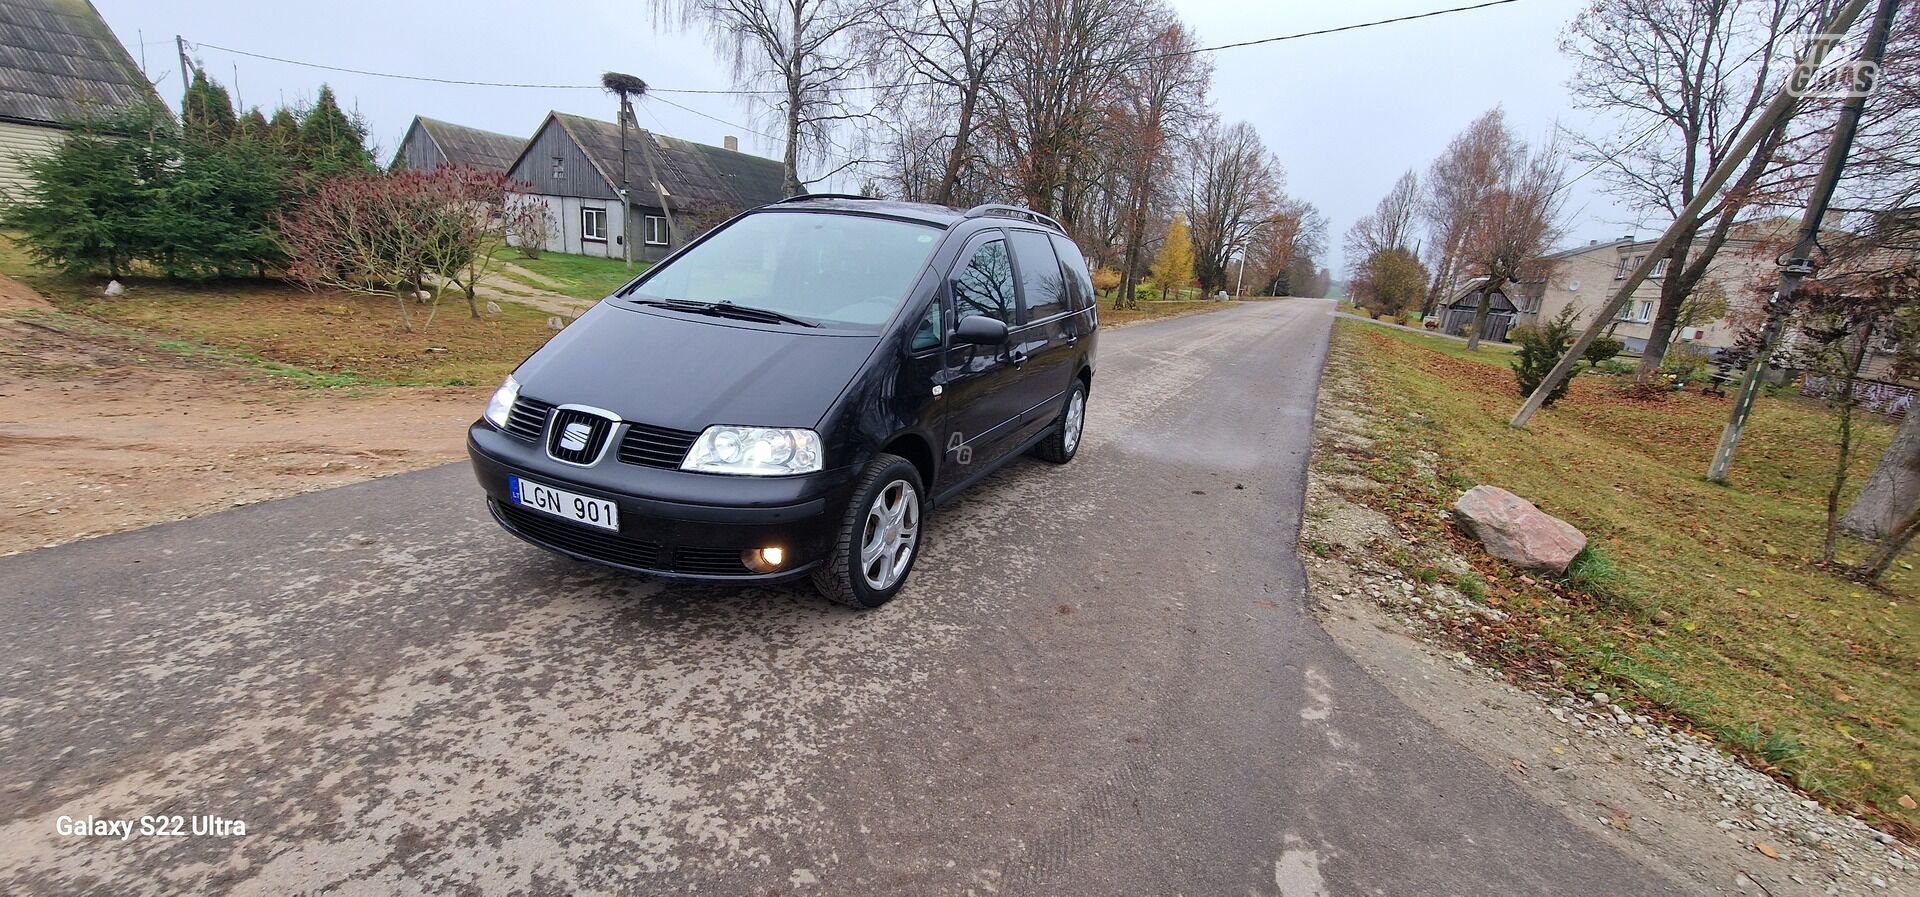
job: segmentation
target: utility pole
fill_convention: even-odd
[[[1759,346],[1745,373],[1707,476],[1710,481],[1722,483],[1726,481],[1763,374],[1784,327],[1791,300],[1801,280],[1817,271],[1818,235],[1851,148],[1867,96],[1878,86],[1878,67],[1882,60],[1899,0],[1880,0],[1869,33],[1868,41],[1861,58],[1872,83],[1867,85],[1852,84],[1839,116],[1833,138],[1804,213],[1799,238],[1784,260],[1778,286],[1768,305],[1768,315]]]
[[[628,169],[629,133],[632,121],[632,105],[624,91],[620,97],[619,121],[621,146],[619,177],[619,196],[622,208],[622,247],[625,266],[630,272],[633,266],[633,234]]]
[[[182,113],[184,114],[185,97],[191,83],[189,74],[190,64],[187,49],[187,44],[182,35],[176,34],[176,45],[182,80]]]
[[[1800,97],[1792,79],[1783,84],[1767,107],[1750,124],[1747,131],[1708,175],[1695,196],[1621,284],[1617,291],[1511,419],[1510,426],[1522,428],[1543,405],[1546,399],[1630,299],[1635,290],[1647,279],[1656,263],[1665,258],[1678,240],[1682,223],[1697,218],[1769,131],[1792,111]],[[1820,27],[1823,34],[1840,34],[1849,29],[1866,7],[1869,0],[1850,0]],[[1817,39],[1802,57],[1795,71],[1817,72],[1833,43]]]

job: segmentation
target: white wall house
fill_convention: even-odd
[[[1586,322],[1611,299],[1631,271],[1652,249],[1656,241],[1625,238],[1610,242],[1594,242],[1550,255],[1554,265],[1542,291],[1537,313],[1522,320],[1526,323],[1551,319],[1571,304]],[[1755,305],[1757,301],[1749,286],[1776,271],[1771,256],[1764,256],[1755,228],[1747,228],[1740,237],[1730,238],[1711,262],[1701,284],[1716,282],[1727,296],[1730,316]],[[1613,336],[1623,340],[1630,351],[1639,352],[1645,348],[1659,304],[1661,285],[1666,274],[1663,261],[1648,279],[1638,286],[1620,315]],[[1675,332],[1676,340],[1714,348],[1730,347],[1738,337],[1738,326],[1724,318]]]
[[[62,140],[70,123],[90,114],[124,108],[155,98],[151,86],[93,6],[85,0],[5,0],[0,3],[0,21],[5,21],[4,41],[0,41],[0,191],[17,197],[28,184],[27,173],[19,158],[46,154]]]

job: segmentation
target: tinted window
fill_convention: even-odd
[[[1093,305],[1094,288],[1082,254],[1073,241],[1061,235],[1051,235],[1051,240],[1067,277],[1067,288],[1072,310],[1079,310]]]
[[[1020,275],[1027,321],[1039,320],[1067,311],[1067,292],[1060,265],[1047,235],[1033,231],[1013,230],[1010,235],[1020,268]]]
[[[955,271],[950,282],[956,321],[975,315],[988,315],[1011,325],[1016,322],[1014,272],[1005,240],[992,240],[976,249],[968,263]]]
[[[646,275],[633,294],[648,298],[718,302],[723,300],[832,324],[875,327],[889,319],[901,305],[940,235],[935,228],[890,219],[838,214],[763,211],[743,218]]]
[[[918,351],[938,347],[942,342],[942,312],[941,303],[936,299],[927,310],[916,330],[910,345],[911,350]]]

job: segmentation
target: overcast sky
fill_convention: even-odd
[[[592,86],[608,68],[639,75],[658,88],[728,88],[727,70],[698,36],[657,29],[650,23],[648,0],[581,0],[541,4],[508,0],[93,0],[165,97],[177,104],[181,86],[174,34],[196,45],[189,53],[251,106],[307,100],[323,80],[366,118],[382,153],[390,155],[413,115],[421,114],[497,131],[527,136],[550,108],[612,120],[613,100],[596,89],[516,89],[425,83],[314,69],[233,54],[212,45],[339,67],[484,81]],[[1557,36],[1585,0],[1522,0],[1501,7],[1215,53],[1214,105],[1225,121],[1251,121],[1287,169],[1290,192],[1316,204],[1327,215],[1336,274],[1341,236],[1410,167],[1422,172],[1451,137],[1487,108],[1504,105],[1510,125],[1525,138],[1542,139],[1558,124],[1578,130],[1595,126],[1589,114],[1571,108],[1565,87],[1570,65],[1557,51]],[[1206,46],[1375,20],[1464,4],[1464,0],[1268,0],[1172,0]],[[742,148],[777,158],[778,142],[750,132],[774,130],[734,97],[660,94],[709,118],[655,100],[643,104],[641,124],[683,138],[716,144],[728,133],[742,137]],[[1569,244],[1634,232],[1631,216],[1607,199],[1596,175],[1574,186],[1568,206]],[[853,190],[857,183],[835,181],[815,189]]]

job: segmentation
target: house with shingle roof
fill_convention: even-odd
[[[71,123],[91,114],[125,108],[157,99],[152,87],[89,0],[0,0],[0,192],[17,193],[27,179],[18,157],[43,154],[59,143]]]
[[[551,224],[548,251],[621,258],[628,235],[633,235],[635,260],[657,261],[686,239],[690,221],[709,221],[784,198],[784,171],[782,163],[738,151],[736,139],[728,137],[724,148],[695,143],[629,125],[625,184],[632,204],[632,222],[622,222],[619,184],[621,167],[620,128],[615,123],[552,111],[509,167],[509,177],[528,186],[530,195],[546,204]],[[649,176],[649,163],[661,182],[657,191]]]
[[[391,164],[391,169],[429,171],[443,165],[465,166],[486,172],[505,173],[514,163],[527,141],[523,138],[416,115],[412,121]]]

